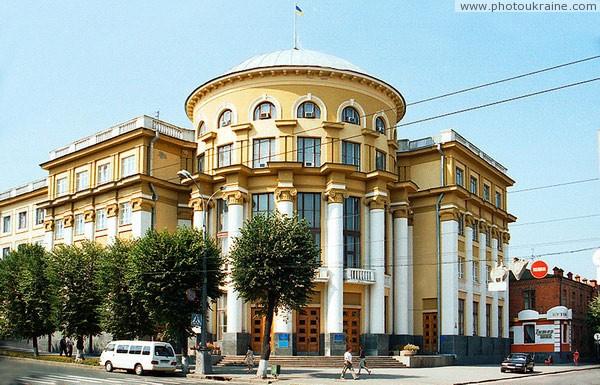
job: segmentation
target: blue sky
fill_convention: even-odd
[[[132,117],[160,110],[161,119],[190,128],[183,106],[186,97],[198,85],[251,56],[292,46],[292,1],[25,1],[3,0],[0,4],[0,137],[0,191],[45,175],[37,165],[47,159],[48,151]],[[395,86],[409,102],[517,74],[600,54],[599,13],[487,14],[454,12],[454,1],[326,1],[308,0],[299,2],[305,13],[298,21],[301,46],[342,57]],[[517,183],[513,190],[599,177],[597,131],[600,127],[600,81],[583,86],[403,128],[398,136],[415,139],[452,127],[503,164]],[[511,255],[522,256],[600,246],[600,217],[527,225],[532,222],[600,213],[600,181],[509,194],[509,209],[524,225],[511,228]],[[600,60],[409,108],[404,122],[595,77],[600,73]],[[594,279],[590,251],[543,258],[549,263]]]

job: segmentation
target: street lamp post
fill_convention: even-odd
[[[212,359],[207,347],[207,336],[206,332],[207,326],[206,322],[207,306],[207,257],[205,252],[202,258],[202,266],[203,278],[201,294],[201,318],[200,345],[197,351],[196,358],[196,373],[207,374],[212,373]],[[204,240],[208,239],[207,227],[208,215],[207,216],[208,206],[213,198],[222,189],[215,191],[206,201],[200,193],[200,187],[188,170],[181,170],[176,173],[182,178],[188,179],[192,181],[198,190],[200,199],[202,199],[204,206],[204,213],[203,234]]]

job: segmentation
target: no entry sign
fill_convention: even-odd
[[[548,273],[548,265],[542,260],[537,260],[532,263],[532,264],[530,269],[531,273],[534,278],[541,279],[545,277]]]

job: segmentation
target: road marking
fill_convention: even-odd
[[[71,382],[78,382],[82,381],[86,382],[97,383],[101,384],[102,383],[100,380],[94,379],[88,377],[78,376],[65,374],[61,376],[57,375],[47,375],[50,377],[57,378],[63,380],[65,380]]]
[[[34,382],[32,383],[38,383],[50,385],[54,385],[57,383],[54,381],[51,382],[42,380],[36,378],[26,377],[21,377],[16,380],[23,382],[28,383]]]

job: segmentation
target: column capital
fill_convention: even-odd
[[[484,220],[480,220],[479,223],[479,233],[485,233],[487,236],[488,230],[492,227]]]
[[[65,216],[64,215],[63,220],[64,228],[68,228],[73,226],[74,220],[74,218],[72,214],[69,214]]]
[[[365,199],[365,203],[368,205],[371,210],[376,209],[384,209],[387,202],[387,201],[386,197],[379,195],[374,195],[376,196],[369,197]]]
[[[440,221],[448,221],[453,220],[458,221],[460,212],[457,208],[445,208],[440,211]]]
[[[191,198],[189,202],[188,206],[194,210],[195,211],[204,211],[206,207],[206,200],[202,198]],[[212,203],[209,203],[207,208],[209,209],[213,206]]]
[[[95,212],[93,209],[89,209],[84,211],[84,222],[93,222],[95,218]]]
[[[296,196],[297,196],[297,189],[293,187],[276,187],[274,196],[276,202],[285,201],[294,201]]]
[[[131,204],[132,208],[132,212],[141,211],[150,211],[153,205],[151,202],[144,199],[140,197],[132,199]]]
[[[411,213],[410,208],[406,205],[398,205],[390,207],[390,210],[392,214],[393,218],[409,218]]]
[[[501,237],[502,237],[500,229],[497,226],[493,225],[495,226],[491,226],[491,230],[492,238],[494,238],[500,241],[501,241]]]
[[[243,205],[244,202],[247,198],[247,194],[244,192],[237,190],[235,191],[227,191],[223,193],[223,199],[227,200],[228,205]]]
[[[44,223],[44,228],[46,232],[53,231],[54,229],[54,220],[50,219],[51,220],[45,220]]]
[[[118,212],[118,204],[114,203],[106,206],[107,219],[108,218],[116,216],[117,216]]]
[[[470,212],[466,212],[465,214],[464,212],[464,218],[465,226],[472,227],[477,221],[474,217]]]
[[[345,190],[337,189],[330,189],[324,192],[328,203],[342,203],[344,202],[344,198],[348,196],[347,192]]]

